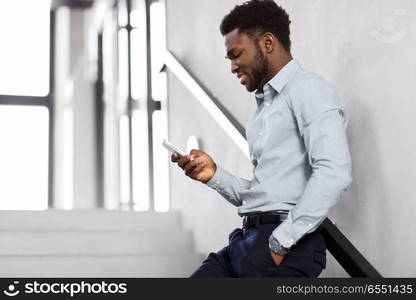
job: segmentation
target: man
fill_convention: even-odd
[[[185,170],[187,176],[204,183],[216,190],[227,200],[238,208],[239,215],[243,217],[243,228],[234,230],[229,237],[229,244],[217,253],[211,253],[191,277],[317,277],[326,266],[326,249],[324,239],[318,228],[351,182],[351,162],[345,130],[347,120],[343,106],[335,90],[319,76],[301,68],[297,61],[293,60],[290,51],[289,15],[273,1],[253,0],[237,6],[223,19],[220,29],[225,39],[227,57],[231,62],[231,70],[250,93],[256,91],[255,96],[258,108],[246,125],[246,133],[252,162],[254,166],[253,179],[248,180],[237,177],[218,166],[208,154],[194,149],[182,158],[175,152],[170,159]]]

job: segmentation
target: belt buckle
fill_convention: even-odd
[[[243,228],[247,228],[249,224],[248,223],[248,217],[246,216],[244,216],[242,220],[242,224]]]
[[[243,218],[243,227],[247,228],[252,226],[256,226],[260,224],[261,213],[256,213],[255,214],[249,215],[245,215]]]

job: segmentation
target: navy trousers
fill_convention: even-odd
[[[295,244],[279,265],[276,265],[272,259],[268,245],[268,239],[273,230],[280,224],[278,222],[273,224],[262,224],[244,229],[237,228],[229,234],[229,244],[218,252],[209,254],[202,264],[190,277],[205,277],[209,278],[220,277],[284,277],[288,278],[297,277],[318,277],[321,272],[326,266],[326,248],[324,239],[319,230],[306,235]]]

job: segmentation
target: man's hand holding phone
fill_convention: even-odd
[[[191,178],[198,181],[205,183],[209,181],[214,175],[216,171],[216,166],[214,162],[210,156],[204,152],[199,150],[193,150],[188,154],[182,156],[175,152],[171,155],[171,161],[178,164],[178,166],[184,170],[186,175]]]

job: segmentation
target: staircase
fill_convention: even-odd
[[[180,212],[159,213],[155,212],[131,212],[96,210],[92,211],[49,211],[0,211],[0,277],[188,277],[202,261],[203,257],[193,252],[193,242],[191,232],[184,231],[181,226]]]

